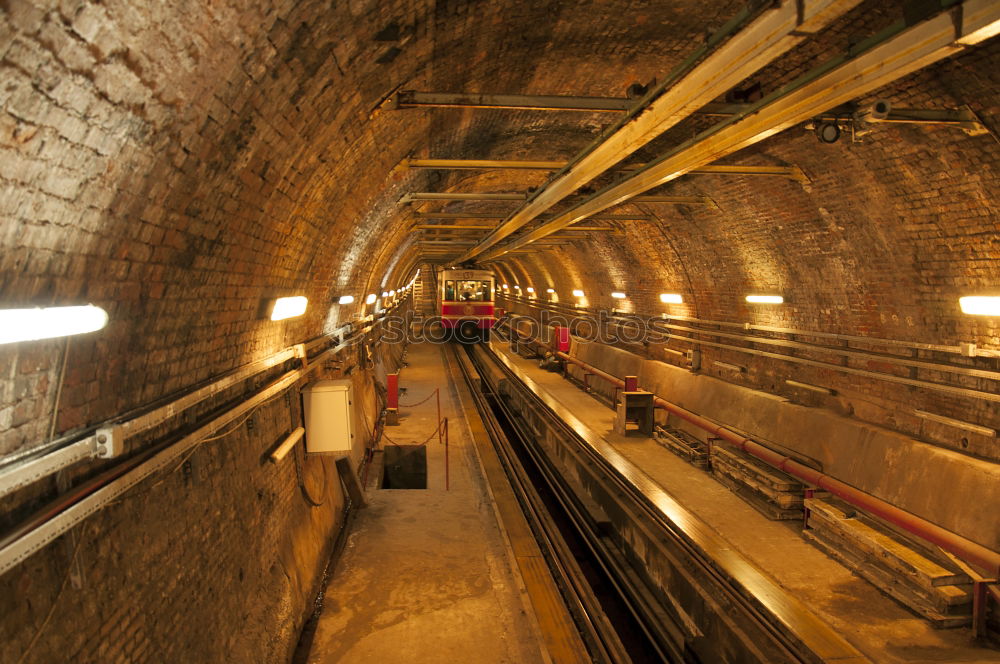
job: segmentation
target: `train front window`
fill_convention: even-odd
[[[450,281],[446,282],[446,287],[445,300],[471,301],[479,302],[489,300],[489,287],[488,282],[473,280],[463,280],[455,282],[455,291],[449,290]]]

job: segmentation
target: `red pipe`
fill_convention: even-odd
[[[668,411],[719,438],[728,441],[749,454],[809,484],[826,490],[853,505],[885,520],[936,545],[985,570],[992,576],[1000,575],[1000,554],[858,489],[785,456],[659,397],[654,397],[654,405]],[[623,381],[561,351],[558,356],[618,386],[625,386]]]

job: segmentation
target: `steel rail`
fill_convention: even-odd
[[[494,449],[504,469],[510,485],[552,573],[560,582],[561,594],[582,633],[590,655],[598,662],[626,664],[629,660],[621,642],[553,519],[548,513],[541,498],[529,479],[506,433],[483,390],[484,379],[472,354],[463,358],[461,352],[452,347],[452,353],[466,382],[480,417],[485,425]],[[494,403],[502,408],[502,402],[495,398]],[[514,427],[515,436],[521,433]],[[479,385],[473,375],[476,371]]]
[[[460,260],[479,256],[482,261],[493,259],[511,250],[521,248],[556,231],[680,177],[688,172],[754,144],[840,104],[860,96],[951,55],[994,34],[1000,17],[1000,4],[986,0],[966,0],[957,14],[946,11],[913,26],[902,20],[852,48],[849,52],[814,69],[754,104],[744,113],[720,123],[674,149],[623,180],[608,186],[539,227],[500,247],[492,247],[523,224],[501,237],[498,232]]]
[[[757,638],[765,636],[772,655],[782,653],[782,661],[811,662],[866,662],[870,661],[832,630],[793,595],[779,587],[696,516],[689,512],[630,462],[514,366],[508,359],[490,349],[483,349],[512,384],[523,386],[522,397],[538,406],[534,412],[546,419],[577,444],[565,448],[570,456],[579,457],[601,489],[598,493],[609,496],[618,509],[623,509],[635,527],[648,533],[657,547],[668,541],[683,558],[674,561],[698,580],[699,587],[715,589],[726,596],[727,615],[714,618],[733,627],[738,623],[744,628],[752,624]],[[673,611],[686,611],[681,604],[674,604]],[[700,602],[708,602],[710,595],[701,595]],[[687,615],[682,621],[692,620]]]

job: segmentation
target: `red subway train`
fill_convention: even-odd
[[[495,278],[490,270],[461,269],[447,269],[439,273],[439,292],[441,323],[453,339],[468,343],[488,340],[490,331],[495,322],[494,307]]]

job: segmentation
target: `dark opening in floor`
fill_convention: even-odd
[[[384,445],[383,469],[381,489],[427,489],[427,470],[426,447],[422,445]]]

